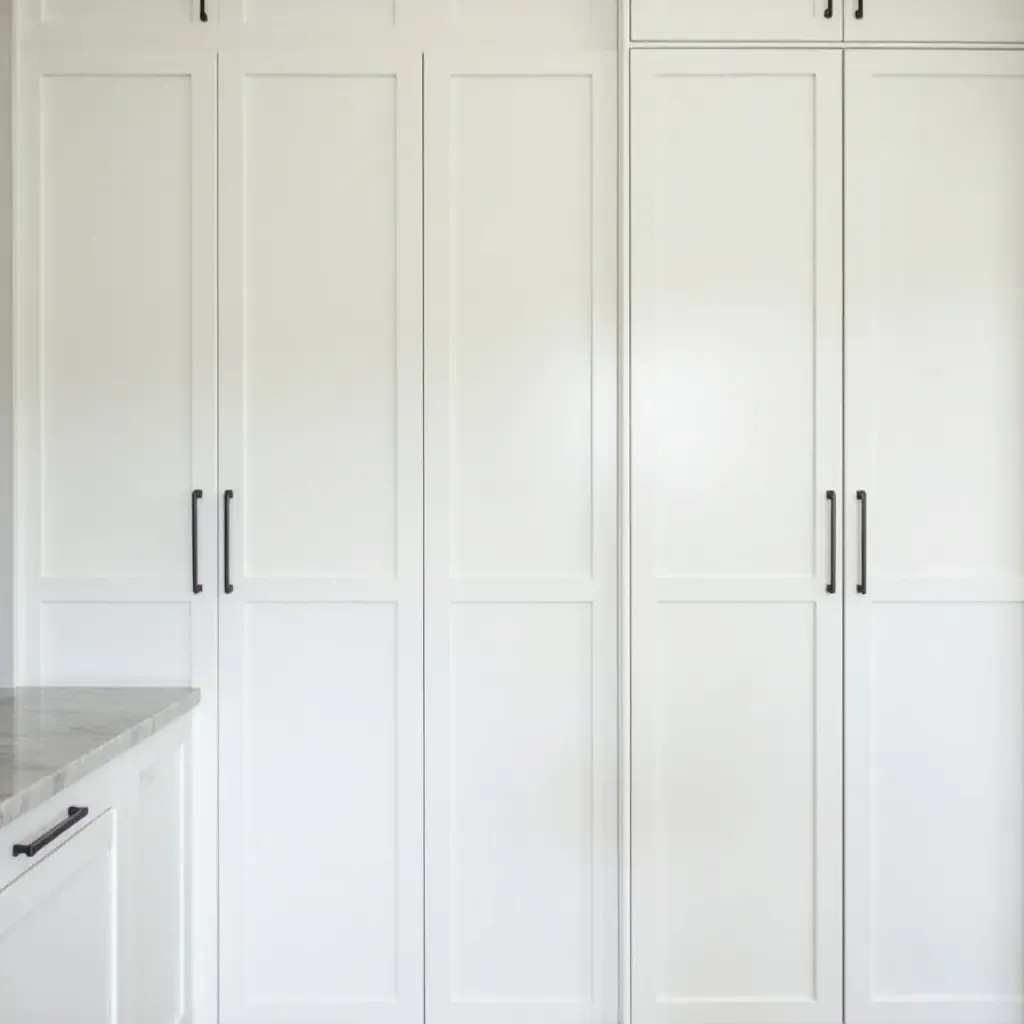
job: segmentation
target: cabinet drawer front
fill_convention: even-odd
[[[4,890],[32,868],[47,860],[69,843],[111,809],[113,802],[109,784],[104,774],[93,776],[62,791],[0,830],[0,899]],[[32,844],[56,826],[65,822],[71,808],[88,808],[88,814],[54,839],[34,856],[14,855],[14,846]]]

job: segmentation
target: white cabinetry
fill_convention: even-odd
[[[117,1013],[118,960],[117,889],[114,811],[107,812],[0,892],[0,1004],[4,1019],[19,1024],[53,1024],[73,1021],[77,1024],[116,1024],[125,1019]],[[10,857],[11,848],[3,848],[0,856]]]
[[[426,331],[426,864],[427,1020],[434,1024],[607,1023],[616,1019],[616,913],[615,440],[615,68],[612,56],[462,55],[426,60]]]
[[[48,37],[81,43],[82,33],[95,37],[117,35],[128,38],[166,41],[168,33],[180,40],[201,27],[200,17],[202,0],[88,0],[84,3],[80,0],[5,0],[13,5],[18,18],[19,30],[23,37],[33,39]],[[205,0],[208,15],[218,0]]]
[[[635,41],[678,41],[682,42],[717,41],[839,41],[843,33],[843,0],[620,0],[630,3],[631,38]],[[882,5],[886,0],[874,0]]]
[[[221,772],[221,1013],[224,1020],[412,1024],[421,1019],[423,986],[422,563],[421,72],[419,54],[329,56],[277,52],[264,56],[222,55],[220,91],[220,476],[225,495],[225,561],[220,614]]]
[[[944,0],[932,3],[919,0],[846,0],[845,38],[851,41],[914,42],[1007,43],[1024,41],[1024,0]]]
[[[189,858],[188,722],[179,722],[0,829],[0,1009],[3,1021],[18,1024],[179,1024],[192,1019],[191,868]],[[14,855],[15,845],[27,845],[48,837],[32,855]]]
[[[25,54],[20,68],[17,345],[18,479],[17,551],[19,578],[17,673],[20,684],[209,684],[216,672],[215,361],[216,313],[216,105],[215,58],[92,52]],[[197,576],[205,590],[193,594],[191,519],[192,491],[204,492],[198,507]]]
[[[188,769],[187,749],[172,732],[141,748],[134,760],[120,804],[126,837],[120,870],[122,915],[131,940],[124,944],[124,961],[128,979],[121,987],[131,1011],[121,1018],[127,1024],[177,1024],[188,1019],[193,1004],[190,960],[192,952],[191,875]]]
[[[831,513],[842,489],[841,60],[836,52],[706,51],[634,52],[631,60],[632,794],[633,1008],[640,1024],[833,1023],[841,1019],[842,596],[838,565],[833,570]]]
[[[847,55],[846,413],[847,550],[846,685],[847,1024],[1020,1024],[1024,980],[1024,533],[1024,321],[1021,310],[1024,246],[1019,211],[1024,208],[1024,58],[1016,53],[867,52]],[[867,497],[866,594],[861,594],[862,513],[854,497],[862,489]]]

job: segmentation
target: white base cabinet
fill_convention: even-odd
[[[192,1019],[190,904],[188,749],[184,721],[154,737],[0,830],[0,1020],[21,1024],[179,1024]],[[69,818],[71,808],[87,814],[31,857],[14,853],[15,846],[32,842]]]
[[[119,958],[116,897],[115,812],[108,810],[13,884],[0,891],[0,1005],[5,1019],[20,1024],[51,1024],[74,1021],[78,1024],[118,1024],[117,987]],[[10,856],[10,849],[2,849],[2,855]]]

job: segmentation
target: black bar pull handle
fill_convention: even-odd
[[[200,0],[200,22],[208,22],[208,15],[206,3],[206,0]]]
[[[191,536],[192,570],[192,588],[193,594],[203,593],[203,587],[199,580],[198,537],[198,504],[204,493],[200,488],[192,491],[191,510]]]
[[[13,849],[13,856],[25,855],[30,858],[34,857],[43,849],[85,818],[89,812],[88,807],[77,807],[73,806],[68,808],[67,818],[28,844],[14,844]]]
[[[834,5],[833,0],[827,0],[827,5],[824,14],[825,19],[831,19],[833,16],[833,7]]]
[[[864,17],[864,0],[857,0],[854,15],[855,19],[862,20]]]
[[[860,579],[857,585],[857,593],[862,594],[867,594],[867,536],[868,522],[867,495],[865,490],[857,490],[856,495],[861,511]]]
[[[235,586],[231,583],[230,570],[230,515],[231,503],[234,496],[233,490],[229,489],[224,491],[224,590],[226,594],[232,594]]]
[[[835,490],[828,490],[825,495],[829,505],[830,529],[829,543],[830,573],[829,581],[826,587],[826,592],[830,594],[836,593],[837,566],[837,498]]]

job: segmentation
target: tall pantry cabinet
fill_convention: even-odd
[[[627,59],[631,613],[631,1009],[636,1024],[826,1024],[1019,1024],[1024,1018],[1024,649],[1021,530],[1024,483],[1024,226],[1024,55],[1014,49],[928,47],[928,43],[1020,42],[1024,5],[1016,3],[922,5],[870,0],[813,6],[777,1],[754,18],[758,39],[804,44],[753,49],[632,46]],[[723,37],[749,42],[739,14],[707,5],[633,0],[632,38],[637,44]],[[807,48],[845,18],[846,48]]]
[[[1024,1024],[1024,243],[1024,0],[760,0],[622,0],[616,97],[615,0],[18,0],[16,7],[16,681],[44,685],[191,683],[205,691],[194,736],[194,1024]]]
[[[537,5],[303,0],[22,1],[19,10],[19,681],[48,684],[189,682],[204,689],[196,747],[196,1022],[411,1024],[430,1022],[614,1022],[618,1009],[616,223],[615,7],[609,0]]]

